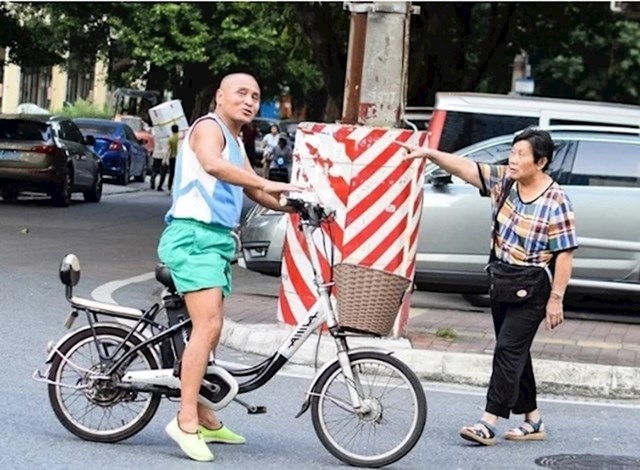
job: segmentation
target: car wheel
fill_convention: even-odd
[[[72,168],[67,167],[62,181],[57,188],[55,188],[51,195],[53,205],[57,207],[67,207],[71,204],[72,184]]]
[[[462,297],[469,302],[472,306],[484,308],[490,307],[490,299],[488,294],[462,294]]]
[[[18,198],[19,194],[18,190],[14,188],[5,188],[0,191],[0,195],[5,201],[12,202],[16,202]]]
[[[92,189],[83,193],[84,199],[87,202],[98,203],[101,199],[103,188],[103,180],[102,175],[99,170],[96,175]]]
[[[128,184],[130,180],[130,162],[127,162],[124,172],[118,179],[119,184],[124,185],[128,185]]]

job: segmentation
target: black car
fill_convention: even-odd
[[[102,168],[100,158],[90,148],[95,142],[92,136],[84,137],[76,125],[71,120],[61,116],[47,115],[0,115],[0,195],[3,199],[11,201],[16,200],[22,191],[39,192],[49,194],[55,206],[69,206],[73,192],[82,192],[86,202],[99,202],[102,194]]]

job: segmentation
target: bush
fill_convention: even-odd
[[[52,112],[72,119],[75,118],[94,118],[111,119],[114,115],[114,111],[112,107],[106,104],[101,108],[88,101],[80,99],[75,102],[72,106],[65,107],[61,110]]]

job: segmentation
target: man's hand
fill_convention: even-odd
[[[546,313],[545,326],[547,330],[553,329],[560,325],[564,321],[563,312],[563,307],[562,300],[558,299],[554,297],[550,297],[547,303],[546,308]]]
[[[395,141],[402,147],[409,152],[404,156],[404,160],[411,160],[416,159],[429,158],[430,156],[428,147],[422,147],[411,144],[404,142]]]
[[[308,189],[304,186],[299,184],[285,183],[268,180],[266,180],[266,183],[263,188],[263,191],[276,197],[279,197],[281,193],[286,192],[300,192]]]

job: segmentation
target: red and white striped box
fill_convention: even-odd
[[[336,210],[336,220],[314,234],[315,247],[321,260],[323,277],[329,282],[333,239],[333,263],[346,262],[382,270],[412,279],[415,272],[415,260],[422,205],[424,160],[403,161],[404,150],[397,142],[408,142],[419,146],[426,140],[426,132],[335,124],[301,123],[298,128],[293,157],[292,182],[307,184],[318,196],[321,202]],[[302,235],[297,229],[297,215],[290,215],[284,244],[282,274],[278,305],[278,319],[288,324],[294,324],[308,312],[318,308],[311,266]],[[394,329],[394,336],[403,335],[408,319],[409,305],[408,300],[402,308]]]

